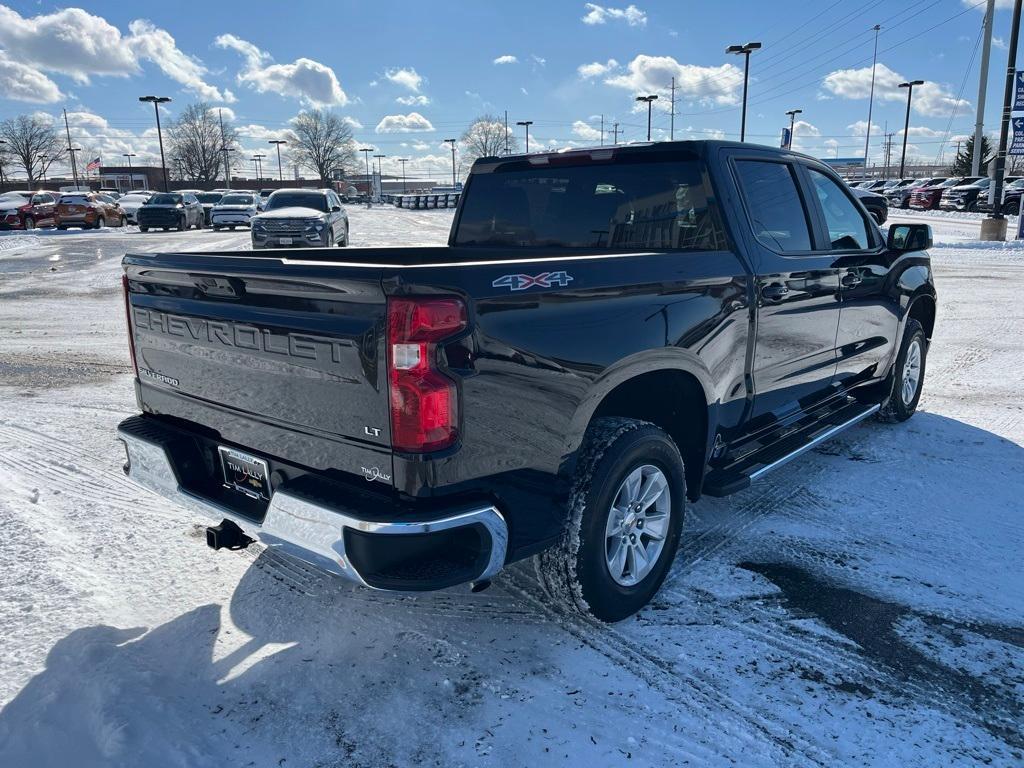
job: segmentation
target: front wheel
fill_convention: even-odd
[[[911,318],[907,320],[902,343],[892,375],[893,381],[892,389],[888,398],[879,411],[879,419],[891,423],[906,421],[915,413],[922,393],[928,344],[923,327],[916,319]]]
[[[348,229],[346,226],[344,233],[343,239],[341,239],[337,242],[338,247],[347,247],[348,245],[349,237],[348,233]]]
[[[181,217],[178,222],[176,227],[178,231],[184,231],[188,228],[187,221],[187,217]]]
[[[539,573],[550,595],[578,611],[608,622],[620,621],[642,609],[659,589],[675,557],[681,533],[686,489],[683,461],[673,439],[657,426],[643,421],[621,418],[599,418],[591,425],[580,451],[574,484],[569,503],[567,526],[559,543],[539,556]]]
[[[149,227],[147,226],[139,226],[140,232],[141,232],[145,233],[149,231]]]
[[[97,218],[94,227],[96,229],[101,229],[105,228],[106,223],[104,217],[101,216]]]
[[[25,230],[31,230],[35,229],[35,224],[34,220],[30,218],[26,218],[24,226]]]

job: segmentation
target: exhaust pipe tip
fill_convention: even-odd
[[[475,581],[471,583],[471,593],[477,593],[482,592],[491,586],[491,579],[482,579],[484,580]]]
[[[245,534],[239,526],[231,521],[226,519],[216,526],[210,526],[206,528],[206,541],[208,546],[215,550],[225,548],[231,550],[245,549],[255,540]]]

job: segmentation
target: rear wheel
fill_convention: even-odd
[[[119,222],[119,226],[123,228],[123,227],[127,226],[127,220],[126,216],[121,215]]]
[[[912,318],[907,320],[902,343],[892,375],[893,383],[889,397],[879,412],[879,419],[891,423],[906,421],[915,413],[922,393],[925,371],[928,342],[921,323]]]
[[[26,230],[31,230],[35,229],[35,221],[31,218],[26,218],[24,226]]]
[[[569,504],[569,520],[559,544],[539,555],[539,573],[550,595],[578,611],[610,623],[631,616],[647,604],[661,586],[675,556],[681,532],[686,489],[683,462],[675,442],[663,430],[647,422],[622,418],[599,418],[591,425],[579,454],[575,481]]]
[[[104,216],[99,216],[96,221],[94,225],[94,229],[100,229],[105,228],[106,223]]]
[[[1003,211],[1004,215],[1017,215],[1019,212],[1019,204],[1012,202],[1008,202],[1003,205]]]

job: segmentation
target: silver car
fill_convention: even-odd
[[[251,220],[252,244],[254,249],[285,247],[296,247],[300,248],[346,246],[349,241],[349,228],[347,216],[336,193],[331,190],[324,191],[307,189],[282,189],[274,192],[267,201],[264,211]]]
[[[234,230],[237,226],[250,226],[251,220],[258,212],[258,198],[254,193],[237,192],[225,193],[218,203],[212,207],[210,215],[210,222],[214,230],[218,230],[224,227]]]

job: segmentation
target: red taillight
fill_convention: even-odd
[[[466,306],[460,299],[449,297],[439,298],[424,297],[420,298],[389,298],[387,316],[392,445],[397,450],[412,452],[434,451],[451,445],[458,439],[458,395],[456,383],[438,370],[435,363],[438,342],[462,331],[467,325]]]
[[[130,354],[135,376],[139,375],[135,346],[131,313],[130,294],[129,281],[127,275],[122,275],[122,281],[126,321],[129,344]]]

